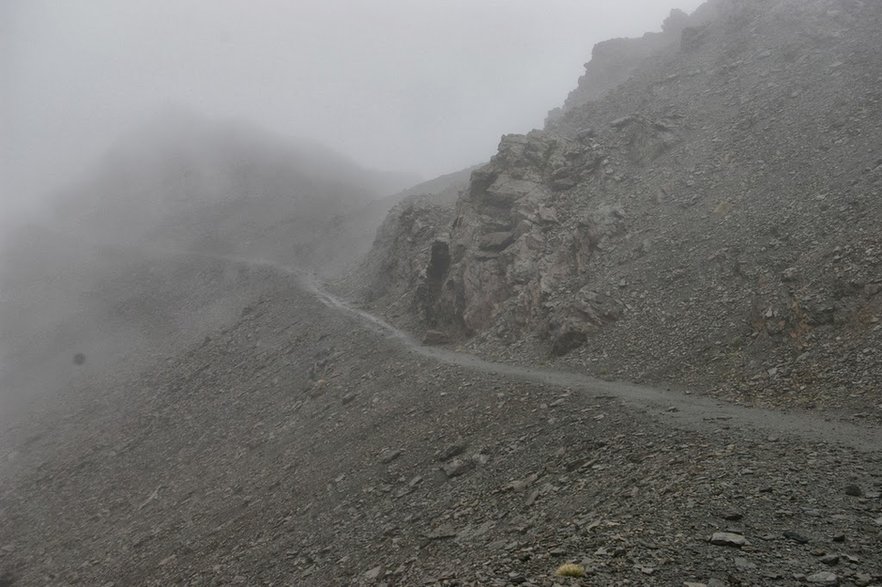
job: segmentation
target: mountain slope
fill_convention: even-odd
[[[507,375],[447,364],[408,350],[394,337],[323,304],[283,271],[232,264],[230,269],[246,272],[255,297],[247,312],[212,332],[209,339],[137,373],[84,378],[67,391],[80,405],[0,431],[0,517],[4,547],[0,556],[0,575],[16,585],[169,585],[259,585],[488,587],[575,585],[680,585],[687,581],[721,585],[800,586],[809,578],[870,586],[882,579],[882,542],[878,541],[879,437],[867,452],[761,427],[710,410],[691,422],[661,405],[640,407],[592,386],[536,384]],[[554,579],[555,568],[568,561],[585,566],[584,579]]]
[[[882,381],[882,360],[874,350],[882,345],[880,280],[882,207],[882,164],[876,147],[882,139],[882,57],[877,46],[882,4],[833,0],[761,2],[718,0],[706,4],[681,25],[680,42],[663,46],[637,66],[629,78],[597,100],[572,105],[540,131],[504,137],[492,162],[475,172],[450,224],[441,225],[412,246],[386,252],[399,258],[424,258],[407,301],[394,300],[425,327],[467,337],[486,353],[523,358],[552,353],[591,373],[634,380],[680,382],[748,402],[875,406]],[[378,299],[378,309],[392,302]]]
[[[206,329],[239,312],[249,286],[234,274],[209,268],[197,261],[175,258],[175,252],[196,251],[211,254],[249,253],[308,267],[318,267],[331,258],[350,260],[362,253],[345,234],[333,234],[334,219],[370,206],[389,187],[390,175],[367,171],[328,149],[311,142],[287,139],[239,123],[219,123],[181,113],[161,117],[121,138],[86,180],[54,197],[52,218],[5,233],[0,254],[0,377],[4,383],[0,399],[63,388],[69,377],[98,364],[108,367],[114,360],[166,346],[170,353],[179,341],[199,339]],[[77,368],[70,358],[79,353],[86,355],[87,365]]]

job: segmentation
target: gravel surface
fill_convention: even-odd
[[[564,373],[505,368],[443,351],[410,347],[407,338],[301,286],[301,279],[265,266],[250,268],[252,286],[261,290],[237,320],[186,351],[141,372],[86,382],[71,394],[69,409],[4,425],[0,477],[0,572],[7,583],[18,585],[553,585],[729,585],[878,584],[882,579],[882,480],[876,430],[827,435],[828,421],[801,414],[778,415],[782,430],[755,410],[713,406],[694,410],[675,394],[599,384]],[[555,569],[570,561],[585,570],[582,578],[554,577]]]
[[[373,280],[357,274],[343,290],[412,331],[437,330],[496,360],[533,363],[551,357],[556,365],[602,377],[656,385],[677,384],[743,405],[845,411],[853,417],[882,421],[882,196],[882,105],[881,2],[842,0],[716,0],[705,4],[689,17],[669,20],[665,32],[598,45],[574,96],[537,131],[503,137],[492,161],[476,170],[453,210],[427,205],[392,210],[367,260],[376,263]]]

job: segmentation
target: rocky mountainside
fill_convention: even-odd
[[[395,204],[372,234],[373,244],[368,254],[362,258],[356,266],[335,282],[335,287],[349,297],[370,301],[381,299],[394,306],[396,299],[408,304],[412,301],[410,295],[422,286],[423,269],[429,266],[430,249],[420,246],[432,238],[439,227],[447,225],[452,219],[454,205],[460,195],[468,186],[469,179],[474,167],[436,178],[381,201],[396,200]],[[414,255],[390,254],[391,251],[412,251]],[[408,305],[398,310],[400,315],[407,316]]]
[[[572,101],[540,131],[504,137],[488,165],[425,184],[378,204],[369,198],[371,177],[319,149],[317,158],[239,130],[198,130],[193,141],[173,138],[169,157],[136,142],[77,193],[53,229],[31,227],[3,249],[1,343],[16,348],[15,363],[47,378],[28,382],[51,396],[34,410],[8,411],[6,374],[0,382],[0,586],[93,585],[286,585],[382,587],[810,586],[882,586],[882,458],[880,336],[882,65],[878,44],[882,6],[868,0],[714,0],[686,18],[676,12],[663,33],[636,41],[627,79]],[[418,333],[500,359],[494,363],[444,346],[428,346],[325,291],[295,266],[332,258],[364,235],[349,228],[393,205],[362,267],[335,285]],[[746,401],[820,408],[769,411],[696,396],[691,388]],[[602,381],[586,376],[686,382],[688,392]],[[580,84],[607,75],[598,63]]]
[[[475,350],[514,360],[551,354],[558,361],[604,377],[681,383],[741,401],[804,405],[861,406],[878,415],[882,382],[882,195],[882,53],[879,48],[882,3],[856,0],[712,0],[687,18],[676,18],[658,40],[678,30],[677,42],[653,42],[653,51],[626,53],[638,61],[627,78],[610,90],[601,82],[595,94],[580,89],[542,131],[504,137],[492,162],[473,172],[469,186],[449,216],[434,208],[397,210],[398,233],[380,236],[375,254],[397,269],[386,296],[371,297],[371,304],[399,322],[469,340]],[[589,66],[581,88],[602,68]]]
[[[627,38],[612,39],[599,43],[593,48],[590,61],[585,64],[585,73],[578,81],[578,85],[568,96],[563,106],[550,112],[549,119],[556,120],[565,112],[600,98],[625,81],[638,70],[645,60],[664,49],[680,42],[682,31],[690,23],[687,14],[675,8],[661,26],[661,32],[650,32],[637,39]],[[697,17],[692,18],[697,21]]]
[[[402,340],[321,302],[291,276],[269,267],[229,263],[225,269],[242,277],[223,286],[221,291],[249,290],[227,322],[211,327],[203,340],[172,352],[145,369],[116,369],[73,377],[56,409],[0,430],[0,581],[7,585],[258,585],[482,587],[636,585],[736,586],[878,585],[882,578],[880,446],[878,430],[868,431],[869,444],[861,448],[860,435],[839,434],[839,442],[818,436],[822,420],[805,419],[801,435],[785,429],[776,415],[759,426],[715,404],[696,413],[689,397],[653,404],[624,402],[618,389],[511,377],[504,369],[475,369],[473,361],[451,364],[402,345]],[[564,563],[579,577],[555,577]],[[196,258],[206,273],[223,266]]]

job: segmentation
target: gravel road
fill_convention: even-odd
[[[99,374],[66,388],[63,409],[47,410],[2,426],[0,438],[0,578],[12,585],[435,585],[439,586],[662,585],[874,585],[882,582],[882,479],[878,431],[821,417],[739,408],[694,395],[593,380],[574,373],[490,362],[447,349],[426,346],[321,290],[305,275],[284,266],[233,258],[254,295],[241,301],[228,325],[208,332],[202,342],[157,358],[148,368]],[[554,577],[555,569],[568,561],[585,570],[582,578]]]

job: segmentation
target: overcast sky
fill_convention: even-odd
[[[119,134],[171,106],[183,106],[211,117],[244,119],[283,134],[316,139],[369,167],[416,172],[426,179],[489,158],[503,133],[522,132],[541,125],[547,110],[559,105],[576,83],[596,41],[656,30],[673,6],[692,12],[699,0],[273,0],[0,0],[0,133],[4,200],[21,200],[80,177]]]

